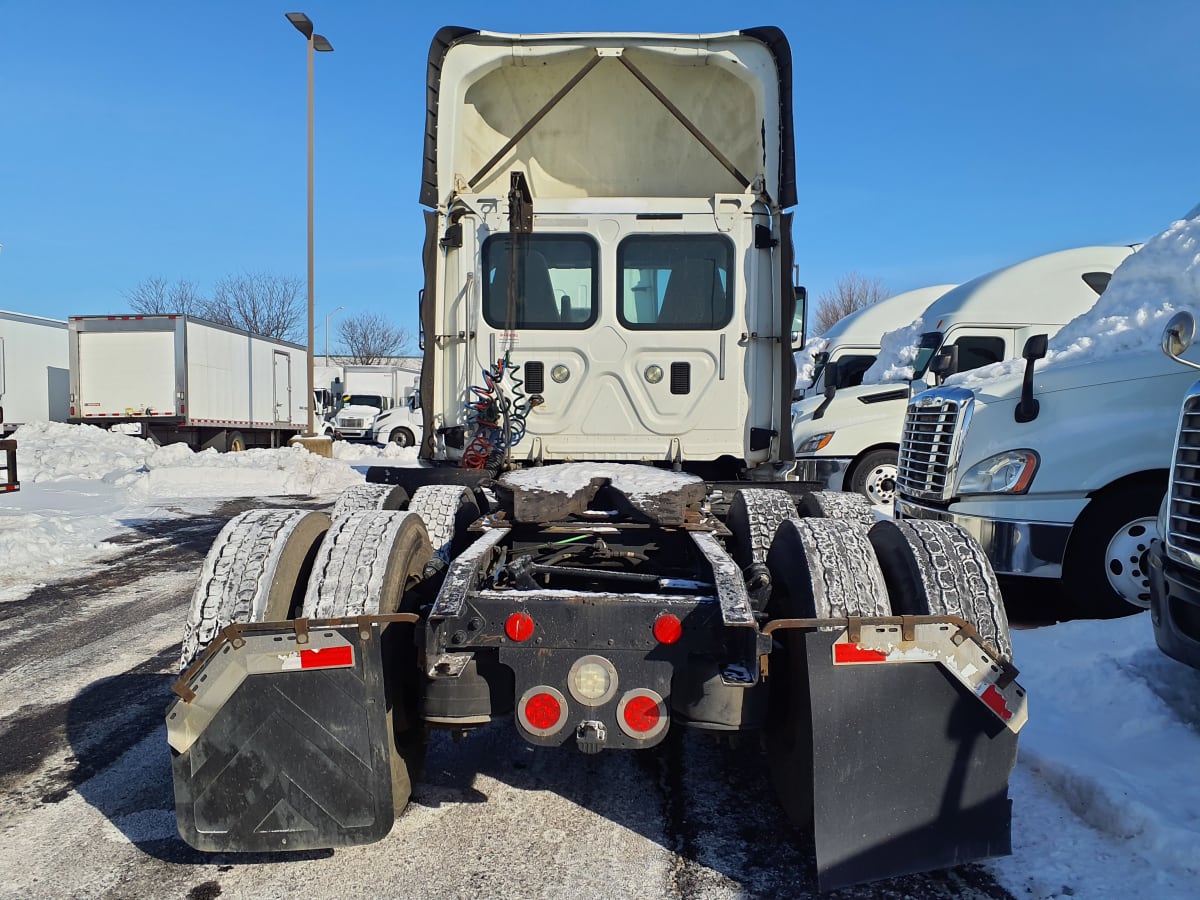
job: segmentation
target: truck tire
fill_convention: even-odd
[[[235,430],[228,433],[226,444],[226,451],[234,453],[246,451],[248,445],[245,438],[241,432]]]
[[[768,610],[772,618],[820,618],[849,616],[886,616],[891,614],[885,580],[868,537],[867,528],[856,522],[814,518],[784,520],[778,529],[767,558],[774,590]],[[769,673],[769,707],[766,740],[770,775],[779,799],[790,819],[800,827],[808,827],[812,819],[812,776],[811,713],[803,634],[791,629],[780,634],[778,647],[771,652]]]
[[[413,433],[409,428],[401,427],[392,430],[388,437],[388,442],[401,447],[412,447],[415,443],[415,437]]]
[[[207,555],[192,599],[183,639],[179,667],[183,672],[196,660],[223,628],[234,623],[281,621],[292,619],[299,606],[317,548],[330,526],[330,518],[324,513],[299,510],[250,510],[231,519],[218,535]]]
[[[1062,580],[1071,612],[1078,617],[1097,618],[1114,618],[1139,612],[1149,607],[1149,583],[1148,554],[1152,543],[1158,539],[1156,522],[1157,512],[1165,491],[1165,483],[1127,484],[1102,492],[1091,500],[1081,513],[1071,532],[1064,561]]]
[[[726,518],[726,524],[731,533],[730,551],[734,560],[742,570],[751,604],[757,610],[762,610],[768,601],[770,592],[770,575],[766,563],[767,554],[779,523],[796,516],[796,506],[791,494],[777,489],[749,488],[738,490],[733,496]]]
[[[435,554],[447,562],[464,549],[469,542],[467,528],[480,517],[480,509],[474,492],[469,488],[456,485],[437,484],[422,486],[415,491],[407,509],[419,515],[425,523]]]
[[[804,494],[796,504],[800,517],[836,519],[860,522],[867,525],[873,525],[877,520],[874,510],[866,497],[861,494],[850,492],[824,491],[817,491]]]
[[[394,511],[403,509],[407,506],[409,498],[404,488],[390,485],[366,483],[350,486],[340,494],[330,515],[335,519],[353,512],[367,510],[383,510]]]
[[[869,536],[884,574],[894,615],[954,615],[962,618],[974,627],[985,644],[1003,661],[1012,663],[1012,641],[1002,596],[997,580],[982,548],[964,528],[949,522],[917,520],[880,521],[870,529]]]
[[[421,518],[407,512],[368,510],[353,512],[335,520],[313,566],[302,610],[305,618],[336,618],[418,611],[418,598],[412,590],[433,553]],[[382,639],[394,812],[399,816],[411,798],[412,784],[423,766],[426,744],[424,731],[419,725],[418,705],[421,687],[418,656],[412,625],[397,623],[386,627]]]
[[[898,473],[898,451],[893,449],[878,449],[867,453],[858,463],[850,474],[849,483],[850,490],[866,497],[871,505],[891,506],[894,500],[896,482]]]

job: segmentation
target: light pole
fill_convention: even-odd
[[[306,37],[308,48],[308,92],[307,103],[308,113],[307,144],[308,152],[307,181],[308,230],[307,277],[308,289],[307,330],[308,334],[307,365],[308,390],[310,395],[306,405],[308,411],[307,422],[307,436],[315,435],[315,416],[314,403],[311,396],[314,382],[314,219],[313,212],[314,180],[313,176],[314,144],[313,140],[314,104],[314,51],[333,51],[332,46],[325,37],[314,33],[313,22],[303,13],[287,13],[286,18]]]
[[[336,308],[326,316],[325,335],[325,365],[329,367],[329,323],[331,318],[339,311],[344,310],[343,305]]]

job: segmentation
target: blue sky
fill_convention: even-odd
[[[798,3],[749,10],[725,2],[457,3],[445,7],[348,0],[304,0],[294,7],[253,0],[10,3],[1,3],[0,109],[0,308],[59,318],[125,311],[125,293],[150,276],[190,280],[206,291],[223,275],[249,271],[304,277],[306,270],[306,59],[303,39],[283,17],[294,8],[306,12],[336,49],[316,59],[316,343],[320,349],[327,312],[379,311],[415,331],[422,231],[418,200],[427,44],[439,26],[453,24],[498,31],[724,31],[772,23],[784,29],[793,47],[798,174],[797,259],[813,298],[848,270],[879,279],[893,292],[970,277],[1040,253],[1084,244],[1144,241],[1200,202],[1200,127],[1195,86],[1200,83],[1200,5],[1191,0],[1034,0]]]

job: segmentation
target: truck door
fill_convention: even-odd
[[[290,357],[286,352],[274,351],[273,356],[273,382],[274,422],[279,423],[290,423],[292,419],[292,410],[290,364]]]

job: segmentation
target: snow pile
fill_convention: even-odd
[[[1050,340],[1047,355],[1037,366],[1039,372],[1052,365],[1069,365],[1136,352],[1160,352],[1161,333],[1170,315],[1184,307],[1200,315],[1200,206],[1186,218],[1176,221],[1129,257],[1116,269],[1108,286],[1092,308],[1067,324]],[[1022,373],[1025,366],[1023,358],[995,364],[947,378],[946,384],[975,388],[993,379]]]
[[[387,444],[382,446],[375,444],[355,444],[343,441],[335,441],[333,445],[333,459],[363,461],[417,465],[418,447],[403,448],[395,444]]]
[[[680,472],[668,471],[645,465],[610,463],[565,463],[509,472],[501,477],[500,482],[512,488],[536,487],[549,492],[573,494],[585,488],[593,478],[608,478],[615,489],[630,498],[656,494],[703,482],[698,476]]]
[[[814,359],[816,354],[826,351],[830,344],[829,338],[821,337],[812,337],[807,340],[802,348],[794,354],[797,376],[795,388],[802,391],[811,387],[815,379],[815,373],[816,367]]]
[[[1044,898],[1073,894],[1080,897],[1192,897],[1200,875],[1200,782],[1194,763],[1200,756],[1200,673],[1165,657],[1154,644],[1149,616],[1141,614],[1119,620],[1066,622],[1053,627],[1014,632],[1014,656],[1030,698],[1030,720],[1021,733],[1018,768],[1012,782],[1014,856],[990,864],[1014,896]]]
[[[874,384],[911,381],[914,376],[914,364],[919,348],[919,339],[925,330],[923,317],[919,317],[906,326],[887,332],[881,337],[880,351],[875,361],[863,375],[862,384]]]

